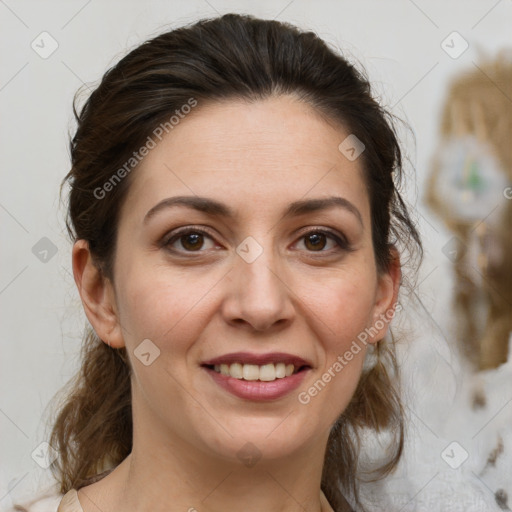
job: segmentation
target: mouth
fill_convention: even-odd
[[[243,353],[239,352],[222,356],[203,362],[201,366],[221,388],[240,398],[255,401],[272,400],[280,398],[288,394],[298,387],[312,367],[309,362],[297,356],[281,353],[257,354]]]
[[[257,354],[245,352],[238,352],[236,353],[226,354],[210,360],[204,361],[201,366],[205,367],[219,374],[241,380],[270,382],[278,379],[282,379],[311,368],[311,364],[301,357],[280,352],[261,354]]]
[[[246,364],[236,362],[231,364],[201,365],[207,368],[214,371],[219,374],[241,380],[250,381],[254,381],[271,382],[276,380],[285,378],[310,368],[310,366],[306,365],[297,366],[293,364],[277,363],[270,363],[262,365]]]

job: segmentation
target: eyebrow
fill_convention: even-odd
[[[228,218],[233,218],[236,216],[234,210],[225,204],[210,198],[195,196],[176,196],[162,200],[149,210],[146,214],[143,222],[146,223],[160,211],[177,206],[184,206],[214,216]],[[338,207],[342,208],[351,213],[356,217],[361,225],[363,225],[362,215],[355,205],[345,198],[336,196],[323,198],[299,200],[290,204],[284,213],[284,218],[297,216]]]

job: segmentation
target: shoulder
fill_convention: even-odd
[[[78,494],[76,489],[71,489],[63,496],[58,507],[56,512],[83,512],[81,505],[78,498]]]
[[[15,503],[11,509],[7,512],[84,512],[79,501],[76,489],[72,489],[65,494],[48,494],[40,495],[33,500]]]

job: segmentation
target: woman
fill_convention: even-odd
[[[421,252],[421,241],[397,189],[401,171],[401,150],[388,114],[372,97],[367,78],[316,36],[283,23],[230,14],[167,32],[137,47],[108,72],[77,115],[78,128],[71,144],[72,168],[64,181],[70,185],[67,227],[74,244],[72,255],[74,276],[89,323],[84,342],[82,368],[60,411],[49,442],[60,455],[52,467],[63,495],[58,512],[91,511],[332,511],[359,510],[358,484],[362,432],[388,430],[392,435],[387,460],[372,468],[377,478],[388,474],[397,464],[403,447],[403,420],[393,343],[389,338],[389,323],[396,310],[401,277],[400,253],[407,248]]]

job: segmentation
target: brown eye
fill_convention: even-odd
[[[190,234],[182,235],[179,239],[181,242],[183,248],[187,250],[194,251],[200,249],[204,243],[204,238],[202,234],[196,233],[188,233]]]
[[[328,253],[338,250],[350,250],[350,246],[346,240],[339,235],[337,233],[325,230],[314,230],[304,234],[300,239],[300,242],[304,244],[305,249],[307,252]]]
[[[170,250],[177,253],[180,252],[202,252],[215,246],[214,242],[211,236],[199,229],[187,229],[177,232],[162,244]],[[208,241],[210,245],[208,247]]]
[[[327,238],[325,234],[321,233],[311,233],[304,237],[306,246],[309,250],[316,251],[320,251],[325,248]]]

